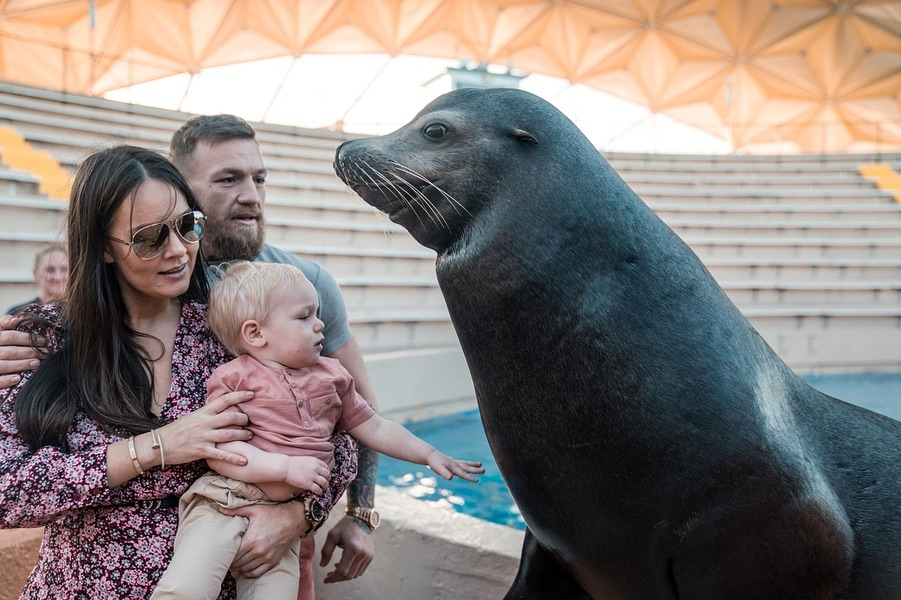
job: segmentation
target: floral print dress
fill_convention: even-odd
[[[15,396],[31,374],[25,374],[19,385],[0,391],[0,528],[45,527],[38,561],[24,588],[21,599],[141,599],[149,597],[170,560],[177,526],[177,508],[140,507],[139,502],[181,495],[197,477],[208,470],[203,461],[151,469],[113,489],[108,487],[106,473],[106,446],[131,435],[127,432],[110,433],[79,411],[68,434],[68,452],[48,445],[33,452],[18,435],[14,415]],[[206,304],[185,303],[173,346],[171,391],[162,409],[161,420],[170,422],[205,405],[207,379],[214,368],[232,358],[206,328]],[[353,479],[356,465],[355,451],[346,434],[336,448],[336,461],[345,461],[333,471],[333,482]],[[41,331],[52,351],[61,347],[63,330]],[[46,306],[38,309],[38,315],[59,323],[59,309]],[[234,598],[234,582],[228,577],[219,598]],[[330,508],[339,499],[328,494],[327,504]]]

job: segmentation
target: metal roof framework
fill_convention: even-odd
[[[346,53],[406,54],[468,60],[558,77],[627,99],[726,139],[737,149],[750,150],[789,145],[800,152],[842,152],[901,148],[901,0],[139,0],[0,0],[0,78],[30,85],[91,95],[179,73],[196,73],[206,68],[281,56]]]

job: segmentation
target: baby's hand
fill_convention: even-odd
[[[330,471],[326,463],[319,459],[311,457],[293,456],[288,459],[285,483],[304,490],[308,490],[319,495],[327,489],[330,478]]]
[[[459,478],[472,482],[479,481],[470,474],[481,474],[485,472],[481,467],[481,463],[476,461],[456,460],[435,450],[428,458],[428,465],[432,471],[449,481],[455,475]]]

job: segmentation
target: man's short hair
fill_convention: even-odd
[[[234,356],[238,356],[245,353],[241,346],[241,328],[246,321],[253,320],[263,322],[269,317],[270,299],[282,286],[301,283],[307,279],[301,270],[289,264],[238,261],[215,268],[224,268],[221,279],[211,288],[207,321],[212,332]]]
[[[170,161],[174,163],[178,169],[184,173],[186,169],[190,169],[192,157],[197,144],[202,141],[212,144],[237,139],[248,139],[255,140],[255,131],[245,120],[237,116],[228,114],[202,115],[193,117],[184,123],[173,135],[170,141]]]

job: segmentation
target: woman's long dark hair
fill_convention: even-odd
[[[70,277],[62,311],[66,335],[60,351],[48,358],[17,394],[15,412],[19,433],[33,449],[50,444],[67,450],[66,437],[77,411],[81,410],[110,431],[145,432],[159,423],[151,411],[153,396],[153,358],[138,345],[139,338],[146,336],[130,328],[114,264],[104,262],[104,252],[109,248],[108,229],[118,208],[126,201],[133,202],[139,186],[149,179],[162,181],[183,194],[191,210],[200,210],[192,191],[178,170],[163,156],[150,150],[132,146],[116,146],[88,156],[78,168],[71,191],[67,225],[67,237]],[[209,291],[202,253],[199,249],[188,290],[180,299],[207,301]]]

